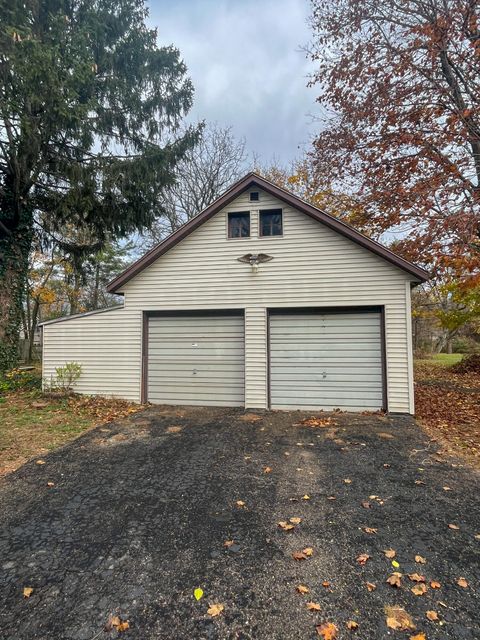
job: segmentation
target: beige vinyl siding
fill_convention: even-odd
[[[78,393],[120,397],[136,402],[140,401],[141,361],[141,330],[142,326],[141,313],[135,310],[126,310],[121,308],[88,315],[75,317],[43,326],[43,378],[46,384],[55,379],[55,368],[73,361],[81,364],[82,372],[75,389]]]
[[[248,191],[239,197],[126,284],[122,289],[125,295],[125,314],[140,314],[141,310],[236,309],[245,309],[245,373],[246,377],[245,402],[247,407],[262,408],[267,406],[267,376],[266,309],[270,307],[316,307],[385,305],[388,401],[390,411],[407,412],[412,408],[412,389],[409,381],[407,304],[405,290],[410,277],[399,269],[351,241],[260,190],[260,202],[249,202]],[[258,238],[258,209],[283,208],[283,237]],[[251,238],[227,239],[226,212],[251,210]],[[274,256],[272,261],[261,265],[256,275],[249,265],[238,262],[237,258],[245,254],[260,252]],[[141,344],[141,323],[138,319],[136,343]]]

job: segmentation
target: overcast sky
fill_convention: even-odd
[[[315,128],[310,115],[315,112],[315,89],[307,89],[308,75],[313,68],[301,47],[307,44],[310,36],[307,21],[310,6],[308,0],[148,0],[150,7],[150,23],[158,28],[160,44],[173,44],[179,48],[195,87],[195,97],[192,117],[232,127],[236,137],[245,137],[249,153],[256,153],[266,164],[274,158],[285,164],[298,156],[308,143]]]

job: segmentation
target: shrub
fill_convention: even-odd
[[[39,370],[31,368],[15,368],[5,373],[0,376],[0,393],[7,393],[19,390],[40,390],[42,381],[41,374]]]
[[[81,374],[82,368],[81,364],[74,362],[68,362],[62,367],[55,368],[56,376],[52,384],[53,389],[62,391],[63,392],[67,392],[72,391],[74,386],[77,382]]]

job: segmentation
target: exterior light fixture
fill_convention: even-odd
[[[252,267],[252,272],[257,274],[260,264],[265,262],[272,261],[273,257],[263,253],[255,254],[250,253],[236,259],[240,262],[248,264]]]

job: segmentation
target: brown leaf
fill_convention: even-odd
[[[328,622],[317,626],[316,629],[318,635],[323,637],[324,640],[333,640],[337,637],[337,633],[338,629],[333,623]]]
[[[389,559],[393,559],[396,555],[396,551],[392,549],[386,549],[388,550],[384,550],[384,555]]]
[[[295,525],[297,525],[301,523],[302,519],[299,517],[291,517],[290,519],[289,517],[289,522]]]
[[[428,588],[425,583],[419,583],[415,585],[415,586],[411,588],[411,592],[415,595],[417,596],[421,596],[425,594]]]
[[[225,542],[224,540],[223,546],[228,548],[234,544],[234,540],[226,540]]]
[[[123,621],[118,624],[116,628],[118,632],[122,632],[127,630],[130,627],[129,622],[128,620],[124,621]]]
[[[327,499],[332,501],[336,500],[336,496],[331,495],[333,496],[328,496]]]
[[[428,610],[426,613],[426,617],[431,621],[438,621],[439,617],[437,612],[433,610]]]
[[[224,605],[219,603],[215,603],[210,605],[207,611],[207,612],[211,617],[215,617],[219,615],[224,609]]]
[[[264,473],[266,473],[267,474],[272,472],[272,468],[268,466],[264,468]]]
[[[352,480],[348,478],[346,478],[345,480],[344,478],[344,483],[347,484],[351,484],[352,482]]]
[[[457,585],[458,585],[463,588],[468,588],[469,584],[467,580],[463,577],[461,577],[456,580]]]
[[[419,633],[409,637],[411,638],[408,640],[426,640],[426,636],[424,632],[421,632]]]
[[[236,506],[239,508],[244,508],[246,507],[246,503],[244,501],[240,500],[239,500],[237,501],[236,502]]]
[[[307,559],[307,558],[306,554],[301,551],[296,551],[292,553],[293,560],[294,559],[298,561],[305,560]]]
[[[50,487],[50,488],[55,486],[55,483],[50,481],[51,482],[47,482],[47,486]]]
[[[350,620],[348,621],[347,621],[346,625],[349,630],[354,630],[358,629],[359,625],[356,621]]]
[[[23,590],[23,594],[24,598],[29,598],[33,592],[33,588],[31,587],[24,587]]]
[[[365,565],[368,560],[370,559],[370,555],[366,554],[360,554],[356,559],[357,562],[361,565]]]
[[[307,602],[306,605],[307,609],[313,611],[319,611],[321,610],[321,606],[317,603],[313,602]]]
[[[36,460],[36,464],[38,465],[42,465],[46,464],[45,460],[41,459],[37,459],[39,460]]]
[[[413,574],[408,574],[408,576],[411,581],[418,582],[425,582],[425,576],[420,575],[417,573],[411,573]]]
[[[252,413],[246,413],[239,417],[240,420],[248,422],[253,422],[257,421],[262,420],[262,416]]]
[[[443,490],[446,491],[453,491],[451,490],[453,489],[448,486],[443,486]]]
[[[178,433],[182,431],[182,427],[177,425],[172,425],[174,426],[169,426],[166,430],[167,433]]]
[[[371,503],[368,501],[362,501],[361,504],[362,507],[366,509],[370,509],[371,507]]]
[[[368,534],[375,534],[379,531],[378,530],[377,528],[366,527],[363,527],[363,531]]]
[[[427,562],[425,558],[419,555],[416,555],[415,557],[415,561],[416,563],[425,564]]]
[[[448,523],[448,528],[449,528],[453,530],[458,530],[461,528],[458,525],[450,523],[449,525]]]
[[[386,581],[390,585],[398,588],[401,587],[401,582],[402,574],[398,572],[395,572],[389,576]]]
[[[385,607],[386,621],[387,627],[396,630],[415,630],[415,625],[411,617],[402,607],[386,605]]]
[[[126,631],[130,626],[128,620],[122,621],[119,616],[110,616],[104,628],[105,631],[110,631],[114,628],[119,632]]]
[[[328,581],[323,581],[322,584],[323,587],[328,588],[330,587],[330,582]]]
[[[280,521],[276,524],[283,530],[286,531],[290,531],[294,529],[294,525],[292,524],[290,524],[286,521]]]
[[[376,584],[370,582],[366,582],[366,585],[369,592],[375,591],[377,587]]]
[[[433,589],[437,589],[441,588],[441,583],[437,581],[433,580],[431,580],[430,583],[430,587]]]
[[[418,485],[425,485],[425,482],[421,480],[417,479],[416,481],[415,479],[415,484]]]
[[[300,584],[296,587],[297,592],[302,594],[306,594],[310,591],[308,587],[304,585]]]

